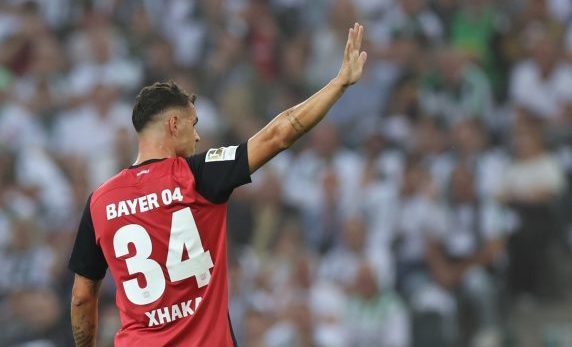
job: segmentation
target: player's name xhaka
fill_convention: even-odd
[[[144,212],[158,208],[162,205],[167,206],[171,204],[175,201],[183,202],[183,196],[180,187],[177,187],[172,190],[168,189],[163,190],[160,194],[154,193],[149,194],[132,199],[124,200],[106,205],[106,212],[107,220],[111,220],[123,216],[131,215]]]
[[[145,313],[149,320],[148,323],[148,327],[150,327],[172,322],[179,319],[193,315],[197,309],[199,305],[202,300],[202,297],[197,297],[197,298],[169,306],[161,308],[146,312]]]

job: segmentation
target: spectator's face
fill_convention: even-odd
[[[555,41],[549,38],[542,38],[534,45],[533,50],[533,57],[536,62],[544,74],[550,73],[557,62],[559,58],[559,51]]]
[[[210,22],[215,23],[219,22],[221,16],[223,18],[226,13],[225,5],[226,5],[224,0],[202,0],[198,2],[202,13],[205,13],[208,18]]]
[[[344,240],[347,247],[353,251],[358,252],[362,252],[365,242],[365,225],[363,220],[359,217],[352,217],[346,221],[344,232]]]
[[[58,71],[62,65],[63,58],[61,55],[61,49],[58,43],[55,39],[48,37],[37,40],[35,43],[33,51],[33,59],[31,67],[31,72],[36,75],[45,76]]]
[[[406,113],[409,117],[415,117],[417,112],[418,106],[418,91],[415,83],[411,82],[402,86],[397,93],[397,99],[398,109],[402,112]]]
[[[400,0],[401,8],[402,8],[404,12],[411,16],[416,14],[420,12],[423,8],[425,4],[425,0]]]
[[[329,206],[335,205],[338,200],[340,183],[338,176],[335,170],[331,168],[327,168],[323,173],[322,182],[322,187],[324,198],[324,203]]]
[[[252,343],[264,335],[268,327],[268,319],[260,312],[254,310],[250,310],[246,312],[244,322],[244,331],[246,340],[250,343]]]
[[[472,13],[478,14],[482,12],[489,4],[489,0],[464,0],[463,4],[463,8],[468,11]]]
[[[281,66],[283,77],[290,80],[299,81],[303,80],[306,63],[306,47],[304,41],[300,39],[295,40],[291,40],[285,43],[282,49],[282,55]]]
[[[453,134],[455,145],[462,154],[466,155],[475,154],[481,151],[485,142],[483,134],[480,128],[470,121],[465,121],[460,123],[455,126]]]
[[[445,144],[446,140],[445,135],[437,126],[434,122],[428,121],[422,121],[417,124],[415,131],[415,135],[414,139],[415,151],[422,154],[429,154],[436,153],[442,150]]]
[[[167,70],[169,68],[173,66],[173,59],[172,48],[168,42],[164,40],[156,40],[151,46],[147,52],[147,63],[150,69],[161,71]]]
[[[366,298],[372,298],[378,294],[378,288],[374,273],[370,266],[367,264],[363,264],[360,268],[356,277],[355,284],[356,282],[356,291],[357,295]]]
[[[100,64],[108,62],[111,57],[112,45],[112,37],[110,32],[103,30],[98,30],[92,34],[91,41],[91,52],[95,61]]]
[[[15,179],[15,175],[16,159],[14,155],[9,152],[5,151],[0,151],[0,192],[4,191],[3,188],[14,184]],[[0,198],[0,206],[2,200]]]
[[[452,192],[454,199],[460,202],[469,202],[473,201],[475,197],[473,177],[470,171],[463,167],[455,169],[451,178]]]
[[[293,281],[299,288],[305,289],[309,289],[312,285],[313,277],[312,269],[310,261],[308,257],[304,257],[297,259],[295,271]]]
[[[347,29],[357,21],[357,13],[354,5],[351,0],[337,0],[331,8],[330,13],[330,18],[332,26],[337,29],[341,32],[347,33]]]
[[[392,45],[392,53],[393,59],[395,63],[400,65],[411,70],[415,70],[416,66],[419,64],[420,56],[423,56],[423,52],[419,43],[417,39],[406,37],[402,37],[395,40]]]
[[[141,7],[134,12],[130,19],[130,24],[131,22],[130,28],[133,32],[139,35],[144,35],[152,30],[151,23],[149,17],[147,13],[143,7]]]
[[[289,308],[288,315],[291,321],[295,323],[298,329],[303,333],[312,333],[314,326],[314,320],[308,304],[304,302],[297,302],[292,304]]]
[[[464,60],[461,54],[457,52],[453,51],[447,51],[442,54],[439,58],[439,68],[442,75],[446,83],[452,85],[456,85],[460,81],[464,64]]]
[[[19,250],[28,250],[34,247],[36,240],[37,236],[35,232],[36,228],[31,222],[27,221],[18,221],[15,226],[13,232],[12,237],[12,241],[11,248]]]
[[[369,135],[365,140],[363,144],[363,149],[366,155],[371,158],[375,160],[377,157],[384,149],[386,144],[385,140],[382,135],[376,132]]]
[[[115,102],[119,93],[116,88],[110,85],[98,84],[94,88],[91,94],[91,98],[95,106],[101,111],[105,111],[110,109]]]
[[[269,172],[264,175],[261,183],[257,191],[257,196],[261,204],[265,206],[274,206],[281,203],[282,194],[281,183],[280,179],[277,174],[269,170]]]
[[[22,21],[22,30],[25,35],[29,37],[34,37],[40,34],[45,30],[46,26],[41,15],[40,14],[38,9],[33,9],[22,7],[22,11],[20,13],[20,18]]]
[[[548,8],[546,4],[546,0],[529,0],[527,3],[527,13],[534,15],[534,18],[541,18],[545,17],[548,13]]]
[[[300,231],[298,225],[294,223],[290,223],[285,225],[281,231],[275,246],[274,249],[274,253],[283,257],[289,258],[295,256],[299,250],[301,246],[299,237]]]
[[[334,126],[330,124],[324,123],[316,127],[312,132],[312,141],[313,147],[317,153],[324,157],[328,157],[334,154],[338,147],[338,137],[337,130]]]
[[[542,145],[541,140],[539,136],[535,131],[528,129],[517,129],[514,134],[514,144],[515,152],[517,159],[525,160],[531,158],[535,156],[542,151]]]
[[[423,183],[426,174],[422,168],[418,165],[413,164],[406,169],[404,176],[402,191],[404,195],[410,195],[415,194],[419,190],[419,186]]]

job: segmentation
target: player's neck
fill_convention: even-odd
[[[139,138],[139,145],[138,154],[134,165],[142,163],[149,160],[156,159],[171,158],[176,157],[176,153],[174,149],[170,146],[162,139],[153,138],[146,137],[148,138]]]

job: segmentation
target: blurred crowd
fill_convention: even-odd
[[[572,2],[565,0],[139,0],[4,0],[0,4],[0,346],[72,346],[68,309],[73,276],[66,268],[78,221],[90,191],[135,160],[136,142],[130,116],[134,97],[143,85],[171,79],[197,96],[199,150],[243,142],[281,111],[305,99],[338,73],[348,29],[357,19],[365,25],[368,60],[362,80],[347,91],[324,120],[301,141],[253,175],[253,184],[236,190],[229,207],[229,250],[230,316],[240,347],[389,347],[520,346],[511,334],[511,313],[516,306],[537,307],[545,302],[560,300],[568,288],[561,271],[571,247],[572,109]],[[111,346],[120,322],[114,305],[114,283],[106,277],[100,302],[100,346]]]

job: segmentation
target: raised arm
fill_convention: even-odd
[[[98,305],[99,290],[101,281],[94,281],[85,277],[76,274],[72,291],[71,310],[71,321],[73,337],[77,347],[91,347],[95,346],[97,329]]]
[[[303,102],[282,112],[252,137],[248,140],[248,157],[249,167],[251,174],[280,152],[290,147],[294,142],[318,123],[348,87],[357,82],[362,74],[363,67],[367,58],[366,52],[360,50],[364,32],[363,26],[356,23],[349,31],[342,64],[338,75],[324,87],[309,98]]]

